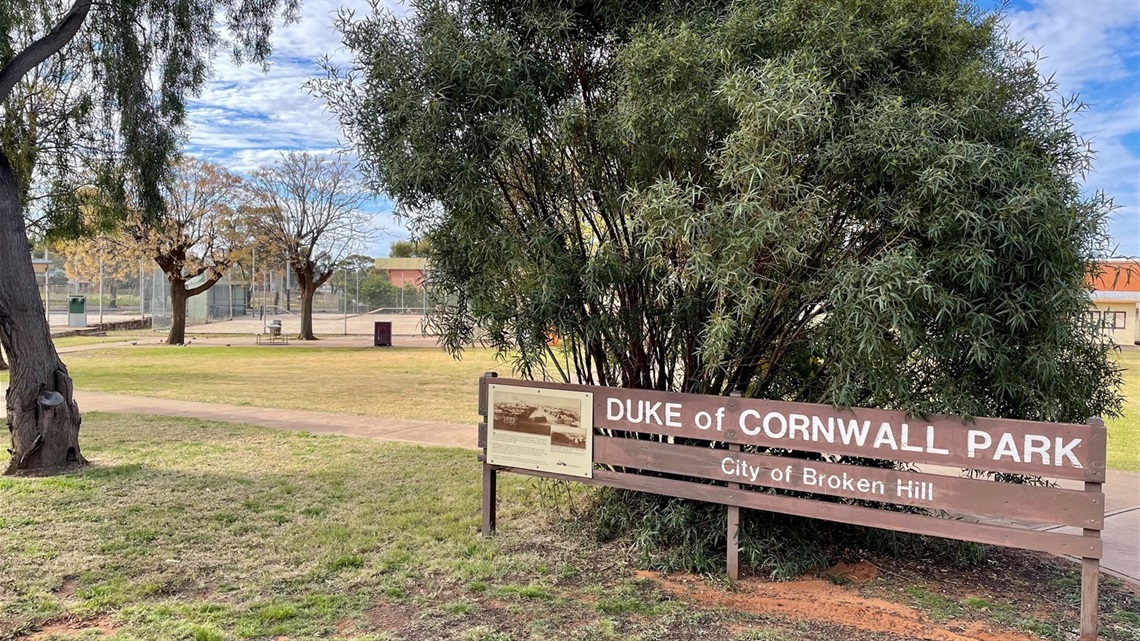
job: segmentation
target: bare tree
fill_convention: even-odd
[[[261,235],[285,251],[289,265],[296,276],[302,295],[300,340],[316,340],[312,326],[313,299],[316,292],[334,273],[343,259],[362,249],[375,232],[369,216],[360,210],[369,195],[352,167],[344,158],[291,152],[283,155],[275,165],[258,170],[252,178],[254,196],[266,209],[254,222]]]
[[[243,195],[243,181],[218,165],[187,158],[177,166],[176,175],[168,189],[166,215],[161,219],[149,222],[133,215],[125,230],[142,253],[155,261],[169,280],[172,318],[167,344],[181,344],[185,342],[186,305],[189,298],[207,291],[218,282],[244,249],[245,242],[238,213]],[[191,286],[186,283],[200,276],[206,277],[201,283]]]

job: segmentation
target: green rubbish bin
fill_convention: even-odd
[[[68,327],[87,327],[87,302],[85,296],[70,296],[68,306]]]

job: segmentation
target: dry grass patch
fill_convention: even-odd
[[[260,347],[140,347],[109,349],[70,354],[65,359],[78,388],[95,391],[252,406],[455,423],[477,422],[477,379],[487,370],[509,373],[510,366],[495,362],[489,350],[470,349],[457,361],[438,348],[303,348],[287,349]]]

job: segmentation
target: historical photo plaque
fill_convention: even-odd
[[[488,401],[489,405],[487,454],[488,464],[543,471],[588,478],[592,478],[593,448],[593,393],[490,384],[488,388]]]

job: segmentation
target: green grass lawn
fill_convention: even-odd
[[[1109,468],[1136,472],[1140,472],[1140,350],[1129,350],[1120,352],[1119,361],[1124,370],[1124,383],[1121,391],[1126,400],[1124,410],[1121,417],[1107,421],[1109,437],[1107,447],[1107,463]]]
[[[79,389],[177,399],[394,418],[463,423],[477,423],[477,379],[487,370],[509,373],[509,366],[495,363],[489,350],[475,349],[465,351],[463,359],[456,361],[438,348],[313,348],[273,349],[253,347],[137,347],[74,353],[65,356],[68,367]]]
[[[684,616],[613,560],[601,561],[573,538],[534,534],[540,523],[519,511],[533,494],[529,483],[502,483],[503,520],[522,522],[492,541],[478,537],[480,472],[471,452],[299,434],[189,420],[90,414],[85,418],[85,453],[98,465],[73,475],[47,478],[0,478],[0,639],[14,639],[47,623],[68,620],[126,639],[218,641],[225,639],[507,639],[482,632],[490,625],[553,638],[572,621],[579,639],[610,638],[685,625]],[[606,614],[602,591],[630,602]],[[585,562],[607,570],[607,579],[583,572]],[[658,616],[635,622],[646,611]]]
[[[223,641],[240,639],[374,641],[453,639],[458,641],[633,640],[903,641],[909,635],[873,633],[803,618],[757,613],[731,600],[757,589],[754,584],[735,592],[722,583],[705,583],[703,597],[682,597],[633,572],[629,548],[621,543],[597,543],[544,509],[558,492],[539,491],[535,480],[506,474],[500,481],[500,533],[491,540],[478,536],[480,471],[472,452],[295,433],[193,420],[91,413],[84,418],[84,451],[94,466],[66,476],[0,479],[0,640]],[[912,564],[909,571],[877,559],[885,574],[862,588],[926,611],[935,632],[951,624],[933,615],[955,605],[955,615],[1008,629],[1045,630],[1044,638],[1062,639],[1053,632],[1074,627],[1077,566],[994,573],[991,566],[979,568],[961,595],[950,594],[923,563]],[[1130,639],[1140,628],[1128,615],[1139,603],[1108,583],[1102,589],[1105,639]],[[857,590],[834,586],[842,613],[861,597]],[[933,604],[914,599],[916,580],[931,594],[950,595]],[[957,605],[983,597],[993,606],[975,611]],[[1006,598],[1012,592],[1033,600],[1031,611]],[[1006,620],[989,614],[1013,609],[1019,616]],[[1021,583],[985,585],[1016,576]],[[897,615],[913,623],[918,613]]]

